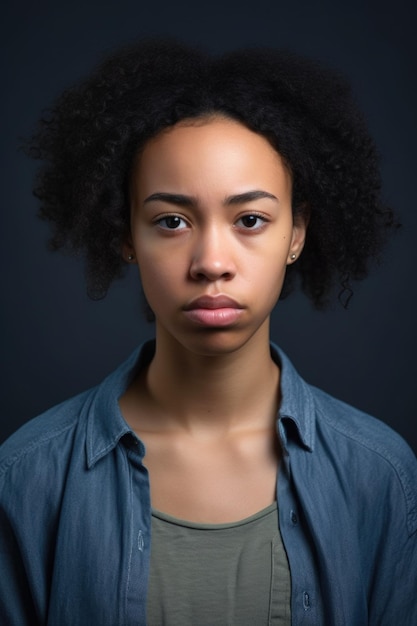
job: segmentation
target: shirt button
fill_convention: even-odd
[[[293,525],[297,525],[298,523],[298,517],[295,511],[291,509],[290,518]]]
[[[143,552],[145,543],[144,538],[143,531],[141,530],[139,530],[137,540],[137,546],[139,551],[142,552]]]

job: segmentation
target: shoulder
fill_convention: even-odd
[[[333,432],[335,437],[340,438],[352,443],[352,445],[363,447],[395,464],[403,461],[410,463],[412,468],[416,468],[416,457],[404,439],[389,426],[380,420],[342,401],[335,398],[318,388],[310,386],[315,405],[318,425],[324,424]]]
[[[281,381],[282,401],[280,412],[279,430],[284,447],[292,458],[292,468],[300,472],[299,479],[313,489],[318,485],[327,485],[322,495],[334,500],[337,494],[353,508],[373,511],[378,516],[382,502],[390,502],[390,510],[405,522],[409,535],[417,531],[417,459],[404,439],[385,423],[305,382],[283,352],[272,343],[272,354],[281,367]]]
[[[401,499],[404,503],[407,516],[407,523],[410,534],[417,529],[417,460],[415,454],[401,436],[385,423],[350,405],[333,397],[321,390],[310,386],[316,412],[316,452],[323,455],[326,450],[330,450],[335,459],[339,461],[340,466],[344,465],[347,471],[354,476],[359,483],[363,479],[377,491],[390,491],[397,496],[399,505]]]
[[[6,475],[20,484],[25,478],[33,482],[33,472],[31,468],[36,467],[41,476],[47,478],[47,474],[54,467],[63,473],[65,464],[77,449],[78,457],[84,453],[84,461],[90,465],[115,446],[122,435],[130,430],[120,413],[118,406],[118,399],[126,387],[137,366],[141,367],[152,352],[152,344],[144,344],[98,385],[52,408],[25,424],[0,446],[0,488],[4,483]]]
[[[9,437],[0,447],[0,479],[16,463],[28,457],[41,453],[54,447],[60,448],[64,453],[65,443],[71,439],[79,422],[82,411],[89,402],[94,394],[94,390],[88,390],[51,408],[40,415],[30,420]]]

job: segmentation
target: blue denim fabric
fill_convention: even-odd
[[[119,413],[118,399],[136,371],[152,358],[154,344],[148,343],[97,387],[55,407],[27,424],[0,447],[0,624],[6,626],[48,625],[53,626],[144,626],[151,537],[150,493],[147,469],[141,464],[146,450]],[[415,626],[417,622],[417,461],[404,441],[385,425],[306,384],[278,348],[272,347],[273,356],[282,366],[281,386],[283,398],[277,427],[284,453],[277,483],[281,533],[289,559],[292,583],[292,624],[342,626]]]

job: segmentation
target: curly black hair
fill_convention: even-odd
[[[216,57],[173,40],[145,40],[120,50],[105,60],[89,78],[65,92],[42,119],[36,132],[26,145],[27,153],[45,163],[39,171],[34,192],[41,202],[40,217],[51,222],[53,229],[50,245],[53,250],[63,248],[85,255],[88,294],[94,299],[104,297],[113,279],[120,277],[126,264],[121,255],[121,246],[129,230],[129,185],[134,158],[148,140],[162,130],[184,119],[220,114],[235,120],[267,138],[284,159],[293,176],[293,211],[308,211],[310,217],[306,247],[297,263],[289,266],[282,295],[290,293],[298,274],[304,291],[318,309],[325,305],[334,286],[338,284],[345,295],[351,295],[351,281],[367,276],[370,259],[378,257],[387,234],[396,224],[393,212],[381,202],[380,179],[376,149],[345,80],[336,73],[289,52],[267,49],[247,49]]]

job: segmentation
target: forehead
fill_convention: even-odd
[[[199,153],[206,151],[221,153],[226,148],[231,148],[236,151],[262,152],[263,156],[275,159],[279,157],[278,153],[264,136],[251,130],[239,121],[219,115],[214,115],[206,117],[186,119],[161,131],[146,143],[140,155],[163,151],[168,154],[172,151],[183,154],[192,147],[195,152],[198,148]]]
[[[192,120],[185,120],[163,131],[148,141],[137,156],[133,170],[132,185],[146,193],[159,186],[175,187],[175,191],[187,193],[188,189],[179,189],[182,187],[218,189],[229,186],[247,186],[255,188],[272,185],[291,186],[291,175],[282,158],[265,137],[252,131],[237,121],[222,117],[211,117]]]

